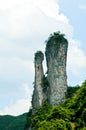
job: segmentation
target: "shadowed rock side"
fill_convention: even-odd
[[[54,33],[48,40],[46,45],[46,49],[45,53],[47,66],[47,77],[45,77],[43,70],[42,61],[43,63],[44,57],[43,52],[39,51],[36,53],[35,54],[34,62],[35,64],[35,75],[34,90],[32,100],[32,105],[33,111],[37,109],[40,105],[41,107],[45,101],[47,101],[53,106],[57,105],[61,103],[65,100],[67,91],[67,84],[66,67],[67,55],[68,41],[65,39],[63,34],[58,33]]]

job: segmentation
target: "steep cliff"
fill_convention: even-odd
[[[35,80],[34,89],[32,101],[33,111],[38,108],[38,107],[42,105],[43,99],[43,93],[42,84],[44,75],[42,63],[44,59],[44,56],[42,52],[40,51],[36,52],[35,55],[34,61],[35,67]]]
[[[46,49],[45,55],[46,53],[47,69],[48,69],[47,72],[48,73],[47,77],[49,84],[49,101],[52,106],[59,104],[64,101],[65,97],[66,97],[67,87],[67,81],[66,70],[66,66],[67,52],[68,44],[67,40],[63,37],[64,36],[59,34],[59,33],[54,33],[54,36],[53,34],[47,42]]]
[[[34,60],[35,66],[35,80],[33,96],[32,101],[32,105],[33,111],[37,109],[40,105],[41,107],[45,101],[48,101],[52,107],[53,106],[62,103],[65,99],[67,91],[67,82],[66,69],[67,51],[68,45],[68,41],[65,39],[63,34],[60,34],[60,32],[57,32],[50,36],[48,40],[46,45],[46,49],[45,53],[47,66],[47,76],[44,75],[43,68],[42,64],[44,57],[43,53],[40,51],[39,50],[36,54],[35,52],[35,62]]]

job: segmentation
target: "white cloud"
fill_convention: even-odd
[[[23,83],[20,88],[22,91],[22,95],[30,100],[32,100],[32,91],[33,91],[31,87],[29,87],[27,83]]]
[[[34,62],[30,61],[23,59],[22,59],[15,57],[11,57],[13,58],[0,58],[1,63],[0,66],[0,75],[1,73],[0,79],[9,80],[13,81],[12,80],[16,81],[25,79],[26,78],[30,78],[30,76],[33,75],[33,63]],[[29,75],[30,73],[31,75]]]
[[[6,4],[7,3],[10,3],[4,6],[5,0],[2,1],[4,2],[0,2],[0,7],[2,16],[0,20],[1,25],[0,28],[1,32],[2,30],[2,34],[10,38],[19,38],[31,36],[35,35],[39,33],[39,37],[40,35],[40,33],[46,33],[46,30],[49,33],[55,30],[58,30],[59,25],[61,28],[60,22],[68,24],[68,20],[65,15],[61,14],[59,14],[59,7],[56,3],[55,0],[43,0],[45,1],[39,0],[35,1],[35,0],[16,0],[15,1],[7,0]],[[54,21],[57,20],[57,26],[58,27],[54,26]],[[48,22],[53,22],[52,26],[51,27],[51,23]],[[70,25],[68,25],[67,28],[70,28]],[[54,18],[54,20],[50,20]],[[49,28],[49,32],[48,30]],[[47,30],[46,29],[47,27]]]
[[[32,90],[28,85],[27,83],[23,83],[20,88],[20,89],[19,93],[23,94],[21,95],[22,97],[23,98],[19,99],[15,102],[10,105],[9,105],[4,108],[2,109],[4,110],[0,110],[0,115],[7,115],[7,114],[11,115],[15,115],[16,116],[29,111],[29,109],[31,106],[31,100],[32,94]]]
[[[10,105],[5,107],[3,110],[0,110],[0,115],[15,115],[16,116],[24,113],[29,111],[29,109],[31,105],[29,100],[27,99],[19,99],[19,100],[15,102],[15,103],[10,106]]]
[[[59,21],[67,22],[68,24],[68,20],[67,17],[62,14],[59,15],[59,4],[58,6],[57,1],[53,0],[46,0],[48,1],[44,0],[42,1],[38,0],[33,2],[35,3],[35,5],[46,15],[55,19]]]
[[[86,56],[82,49],[81,48],[81,44],[78,40],[72,39],[68,42],[70,42],[68,50],[68,70],[74,74],[72,75],[78,76],[76,75],[81,75],[81,74],[86,67]]]

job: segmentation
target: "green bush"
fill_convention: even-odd
[[[73,129],[71,127],[71,125],[68,121],[68,123],[61,119],[57,119],[55,120],[51,119],[53,120],[47,121],[45,120],[39,124],[39,126],[38,130],[67,130],[67,127],[69,130]]]

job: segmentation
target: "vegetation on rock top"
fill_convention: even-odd
[[[51,33],[48,39],[49,40],[44,41],[48,44],[53,40],[57,41],[61,41],[61,42],[67,39],[63,38],[65,37],[65,34],[61,34],[61,32],[60,31],[56,31],[58,32],[54,32],[52,35]]]

